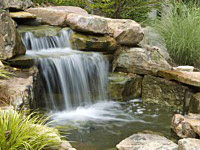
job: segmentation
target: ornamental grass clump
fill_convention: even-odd
[[[61,141],[59,137],[59,133],[54,129],[50,128],[44,126],[46,119],[38,115],[33,113],[26,117],[22,113],[18,113],[15,111],[0,111],[0,150],[45,150],[58,149],[59,146]]]
[[[176,63],[186,65],[195,65],[196,61],[200,58],[200,37],[199,39],[200,31],[200,9],[197,5],[196,3],[192,3],[186,4],[182,2],[174,2],[170,4],[171,8],[171,12],[170,10],[167,14],[162,14],[161,18],[155,22],[154,27],[163,38],[166,44],[169,53]]]

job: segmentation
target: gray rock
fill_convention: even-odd
[[[143,47],[148,47],[146,46],[153,47],[158,47],[158,49],[161,55],[167,60],[171,60],[171,59],[168,52],[165,44],[164,41],[160,35],[152,28],[148,26],[144,28],[143,29],[144,33],[144,37],[142,41],[139,44]]]
[[[147,50],[142,48],[138,48],[120,47],[115,54],[115,58],[113,64],[113,70],[131,73],[139,74],[143,75],[144,74],[150,74],[157,75],[157,72],[160,70],[166,70],[171,69],[171,67],[166,60],[162,56],[158,51],[154,50]]]
[[[142,134],[138,133],[140,134],[135,134],[127,138],[121,142],[116,146],[118,150],[159,150],[178,150],[178,145],[164,137],[158,135],[150,134]]]
[[[26,11],[30,13],[35,14],[37,17],[42,18],[42,22],[50,25],[61,26],[66,26],[66,19],[69,14],[73,13],[85,15],[89,14],[83,9],[78,7],[70,6],[56,6],[52,7],[46,7],[30,8],[24,11]]]
[[[91,51],[95,51],[104,52],[113,53],[117,48],[117,43],[114,38],[107,36],[102,36],[86,35],[74,32],[70,37],[70,40],[72,48],[80,50]]]
[[[140,98],[141,96],[142,81],[142,77],[138,75],[134,74],[130,74],[118,72],[114,72],[116,73],[110,73],[109,75],[108,90],[108,94],[110,98],[110,99],[117,100],[129,100],[137,98]]]
[[[4,1],[4,7],[2,8],[7,9],[11,9],[20,10],[24,10],[32,6],[33,4],[31,0],[2,0],[0,1]]]
[[[187,106],[184,106],[185,102],[189,99],[190,101],[191,95],[189,94],[185,94],[189,92],[189,89],[186,87],[178,83],[161,78],[152,76],[150,75],[146,75],[143,80],[142,87],[142,101],[148,103],[153,103],[168,106],[178,109],[183,110]]]
[[[177,150],[200,150],[200,140],[198,139],[186,138],[188,139],[182,139],[178,141],[178,143],[179,149]]]
[[[132,20],[124,19],[112,19],[106,18],[106,19],[108,23],[108,33],[114,37],[118,42],[119,44],[124,45],[133,46],[131,45],[136,45],[143,39],[144,33],[141,27],[141,25],[136,22]]]
[[[176,134],[178,137],[183,138],[198,138],[200,135],[200,114],[189,114],[185,116],[179,114],[175,114],[172,119],[172,121],[171,125],[172,129]]]
[[[21,38],[18,33],[16,29],[16,25],[14,21],[13,21],[9,15],[9,13],[5,11],[0,11],[0,29],[1,27],[0,34],[0,59],[4,59],[3,60],[11,58],[18,55],[22,55],[25,54],[25,50],[26,51],[21,39]]]
[[[66,22],[73,30],[81,32],[84,32],[96,34],[106,34],[108,31],[108,24],[106,19],[105,18],[93,15],[84,15],[74,14],[72,13],[67,16]]]

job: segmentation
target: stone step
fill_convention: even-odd
[[[200,72],[184,72],[173,70],[162,70],[158,72],[158,76],[162,77],[169,80],[173,80],[189,85],[197,87],[200,87]]]

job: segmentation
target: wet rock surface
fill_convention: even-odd
[[[134,74],[120,73],[121,72],[117,73],[110,73],[108,79],[109,80],[108,85],[108,94],[110,98],[110,99],[117,100],[128,100],[138,98],[140,98],[141,94],[142,81],[142,77],[138,75]]]
[[[200,135],[200,114],[191,114],[184,116],[179,114],[175,114],[172,120],[172,124],[171,125],[173,130],[176,134],[178,137],[183,138],[198,138]]]
[[[115,54],[115,57],[113,65],[113,70],[125,72],[140,74],[142,75],[147,74],[152,74],[156,75],[158,71],[159,70],[163,70],[170,69],[171,67],[166,60],[162,56],[157,50],[149,51],[145,49],[141,48],[135,48],[121,47],[120,50],[119,48]]]
[[[14,57],[14,56],[21,55],[25,54],[25,48],[21,40],[21,38],[16,29],[16,25],[14,21],[11,18],[8,12],[0,10],[0,29],[1,27],[0,34],[0,59],[4,59],[3,60]]]
[[[116,146],[118,150],[159,150],[157,149],[164,150],[178,150],[178,145],[164,137],[157,135],[151,134],[147,134],[137,133],[139,134],[134,134],[131,136],[122,141]]]
[[[86,35],[74,32],[70,37],[70,41],[72,46],[72,48],[80,50],[91,51],[96,51],[112,53],[116,50],[117,46],[117,42],[112,37],[106,36],[102,36]]]

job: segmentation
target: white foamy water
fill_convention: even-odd
[[[89,122],[93,122],[97,123],[99,122],[103,123],[114,122],[126,122],[124,123],[131,122],[139,122],[148,123],[140,119],[135,118],[133,115],[126,112],[125,112],[120,104],[121,103],[110,101],[103,101],[105,102],[100,102],[82,107],[78,107],[75,109],[71,111],[64,111],[53,113],[55,112],[52,112],[48,115],[52,116],[52,120],[54,120],[54,123],[52,124],[59,125],[71,125],[80,127]]]

